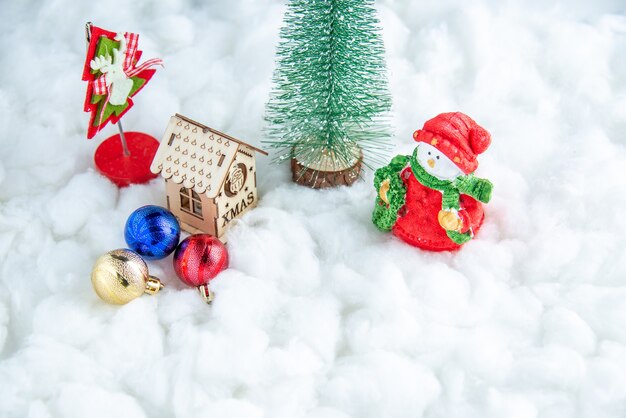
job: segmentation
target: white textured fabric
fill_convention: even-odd
[[[211,308],[175,278],[170,259],[149,263],[152,274],[161,277],[167,286],[157,297],[143,296],[124,307],[108,306],[95,297],[89,278],[91,265],[101,253],[124,246],[123,229],[127,216],[140,205],[165,203],[163,179],[120,190],[94,172],[92,158],[97,144],[117,130],[110,125],[90,142],[85,137],[88,115],[82,112],[85,86],[80,80],[85,50],[83,27],[87,19],[110,30],[139,32],[145,57],[163,57],[165,66],[136,98],[136,105],[124,118],[124,127],[161,137],[171,115],[177,112],[258,146],[284,6],[279,0],[231,1],[2,1],[0,54],[0,417],[21,417],[438,418],[624,417],[626,400],[626,170],[626,24],[623,1],[381,1],[379,5],[388,55],[397,153],[413,150],[412,132],[441,111],[464,111],[493,134],[493,144],[481,158],[477,175],[494,181],[494,198],[486,208],[486,222],[478,237],[457,254],[424,253],[376,230],[369,219],[375,194],[369,177],[350,188],[316,192],[291,184],[288,166],[271,166],[267,157],[257,155],[260,204],[235,226],[229,240],[232,267],[213,282],[216,299]]]

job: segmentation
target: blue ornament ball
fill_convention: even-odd
[[[162,207],[153,205],[149,205],[136,209],[129,217],[125,226],[125,240],[130,249],[136,252],[145,258],[152,260],[165,258],[176,249],[180,238],[180,226],[174,215],[168,210]]]

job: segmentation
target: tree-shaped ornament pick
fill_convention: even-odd
[[[351,184],[358,178],[362,163],[370,167],[383,164],[390,132],[388,117],[391,101],[387,83],[383,44],[372,0],[292,0],[285,15],[280,42],[277,49],[277,65],[274,75],[274,87],[266,111],[268,146],[278,150],[280,160],[291,159],[294,182],[315,188],[320,188]]]
[[[140,132],[123,132],[120,119],[133,105],[132,97],[144,87],[156,71],[153,67],[162,64],[162,59],[155,58],[138,65],[142,52],[137,49],[139,35],[134,33],[114,33],[86,23],[87,52],[82,79],[88,82],[84,109],[91,114],[87,135],[90,140],[109,122],[118,124],[119,133],[104,140],[95,152],[94,161],[97,169],[105,176],[120,187],[135,183],[145,183],[156,176],[150,171],[149,167],[158,147],[159,143],[154,137]]]

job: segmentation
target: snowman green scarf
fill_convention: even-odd
[[[397,212],[405,203],[406,189],[402,181],[395,181],[399,178],[398,173],[409,162],[413,174],[422,185],[442,192],[442,210],[460,210],[460,195],[465,194],[483,203],[489,203],[493,186],[489,180],[479,178],[471,174],[460,176],[451,181],[439,179],[427,173],[417,160],[417,147],[411,157],[398,155],[393,159],[389,165],[376,171],[375,176],[375,186],[378,191],[384,179],[389,179],[391,188],[388,193],[389,201],[388,206],[378,197],[372,220],[380,230],[390,230],[397,219]],[[461,245],[472,239],[473,235],[471,230],[464,233],[453,231],[446,231],[449,238],[457,244]]]
[[[425,169],[420,165],[417,159],[417,147],[410,159],[411,170],[418,181],[425,186],[442,192],[442,210],[460,210],[460,195],[465,194],[483,203],[487,203],[490,201],[493,185],[489,180],[478,178],[471,174],[459,176],[452,181],[439,179],[427,173]],[[474,233],[470,230],[464,233],[453,231],[446,231],[449,238],[455,243],[460,245],[472,239]]]

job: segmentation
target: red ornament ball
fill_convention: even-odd
[[[196,234],[188,237],[179,244],[174,254],[173,263],[175,271],[180,280],[191,286],[201,286],[207,283],[217,276],[217,274],[228,267],[228,253],[226,248],[222,242],[214,236],[207,234]]]

